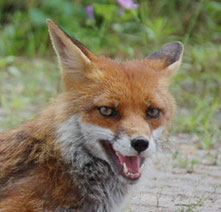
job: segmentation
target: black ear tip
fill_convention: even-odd
[[[180,47],[184,48],[184,44],[180,41],[176,41],[173,43],[177,43],[175,44],[182,46]]]
[[[148,57],[150,59],[158,59],[167,61],[167,64],[168,66],[181,59],[183,52],[184,46],[180,41],[176,41],[167,44],[163,46],[163,48],[156,52],[155,52]]]
[[[174,50],[178,52],[176,53],[180,52],[181,54],[182,52],[184,48],[184,47],[183,43],[179,41],[174,41],[176,42],[167,43],[167,44],[163,46],[162,51],[163,49],[167,50],[174,51]]]

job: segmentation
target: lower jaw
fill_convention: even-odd
[[[127,173],[122,173],[122,176],[127,179],[131,181],[137,181],[141,176],[141,174],[139,173],[129,173],[125,174]]]
[[[135,181],[139,180],[142,175],[142,173],[144,166],[144,160],[142,160],[142,164],[140,168],[139,172],[133,173],[129,172],[125,172],[123,167],[123,170],[121,172],[122,176],[127,179],[131,181]]]
[[[108,158],[112,161],[113,165],[117,170],[122,177],[127,180],[131,183],[136,183],[139,179],[141,177],[144,160],[142,160],[141,171],[140,171],[136,173],[132,173],[128,172],[126,173],[123,169],[123,165],[117,164],[118,162],[119,164],[118,159],[114,152],[113,151],[111,144],[108,143],[110,142],[105,141],[101,141],[101,143],[107,154]]]

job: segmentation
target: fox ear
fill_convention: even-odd
[[[75,81],[84,80],[84,73],[89,67],[95,55],[86,48],[83,44],[76,40],[72,38],[50,19],[47,19],[47,22],[49,30],[50,37],[54,48],[63,72],[63,76],[66,86],[68,87],[72,85],[74,80]]]
[[[182,43],[178,41],[170,43],[169,43],[164,46],[163,47],[162,49],[151,54],[148,58],[149,59],[154,63],[151,64],[157,68],[155,69],[159,69],[161,70],[169,77],[173,76],[179,68],[179,67],[181,63],[184,47]]]

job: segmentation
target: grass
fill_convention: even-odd
[[[162,194],[163,188],[163,186],[161,186],[160,189],[156,194],[156,207],[160,207],[160,199]]]
[[[107,56],[125,58],[142,58],[155,49],[160,48],[164,43],[176,40],[182,40],[185,44],[185,52],[182,66],[173,83],[171,90],[176,97],[178,104],[178,114],[172,129],[172,133],[185,133],[197,135],[199,139],[198,147],[205,149],[217,148],[221,143],[221,123],[220,119],[221,109],[221,47],[219,43],[221,39],[221,29],[220,25],[221,3],[217,1],[202,0],[198,1],[179,1],[175,0],[156,2],[150,0],[137,2],[141,5],[137,10],[125,10],[123,15],[117,14],[122,7],[113,0],[94,1],[95,19],[89,19],[85,8],[91,1],[67,1],[55,0],[52,5],[51,0],[26,2],[22,0],[17,1],[3,0],[0,4],[0,41],[0,67],[0,130],[2,131],[18,125],[23,121],[34,117],[44,107],[52,101],[59,91],[60,87],[60,75],[49,39],[45,19],[49,17],[53,18],[72,35],[79,39],[98,54],[103,53]]]
[[[0,115],[0,125],[1,131],[19,125],[22,121],[30,119],[35,117],[37,112],[38,112],[50,102],[51,102],[58,92],[59,84],[60,80],[58,67],[54,64],[45,60],[40,59],[34,60],[29,60],[25,58],[20,58],[9,56],[10,57],[1,58],[0,61],[0,94],[1,92],[0,101],[0,111],[2,111],[2,118]]]
[[[173,132],[176,133],[178,132],[194,134],[198,136],[200,141],[198,145],[199,148],[204,148],[208,149],[216,147],[221,144],[220,134],[221,124],[219,116],[221,112],[221,75],[220,71],[221,64],[218,58],[221,58],[221,48],[211,43],[207,43],[202,46],[198,45],[191,46],[187,46],[185,51],[184,62],[181,69],[174,82],[173,91],[177,99],[178,103],[179,112],[174,125]]]

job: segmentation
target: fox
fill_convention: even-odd
[[[172,78],[178,70],[181,63],[184,48],[182,43],[178,41],[166,44],[161,49],[142,59],[136,59],[125,61],[96,55],[79,41],[71,37],[51,19],[47,19],[50,37],[57,56],[65,89],[63,93],[59,94],[54,104],[50,105],[36,118],[26,122],[16,128],[0,134],[0,212],[111,212],[122,211],[129,196],[133,194],[140,183],[147,178],[150,173],[146,171],[148,162],[157,150],[159,142],[167,135],[176,111],[176,105],[175,100],[169,90]]]

